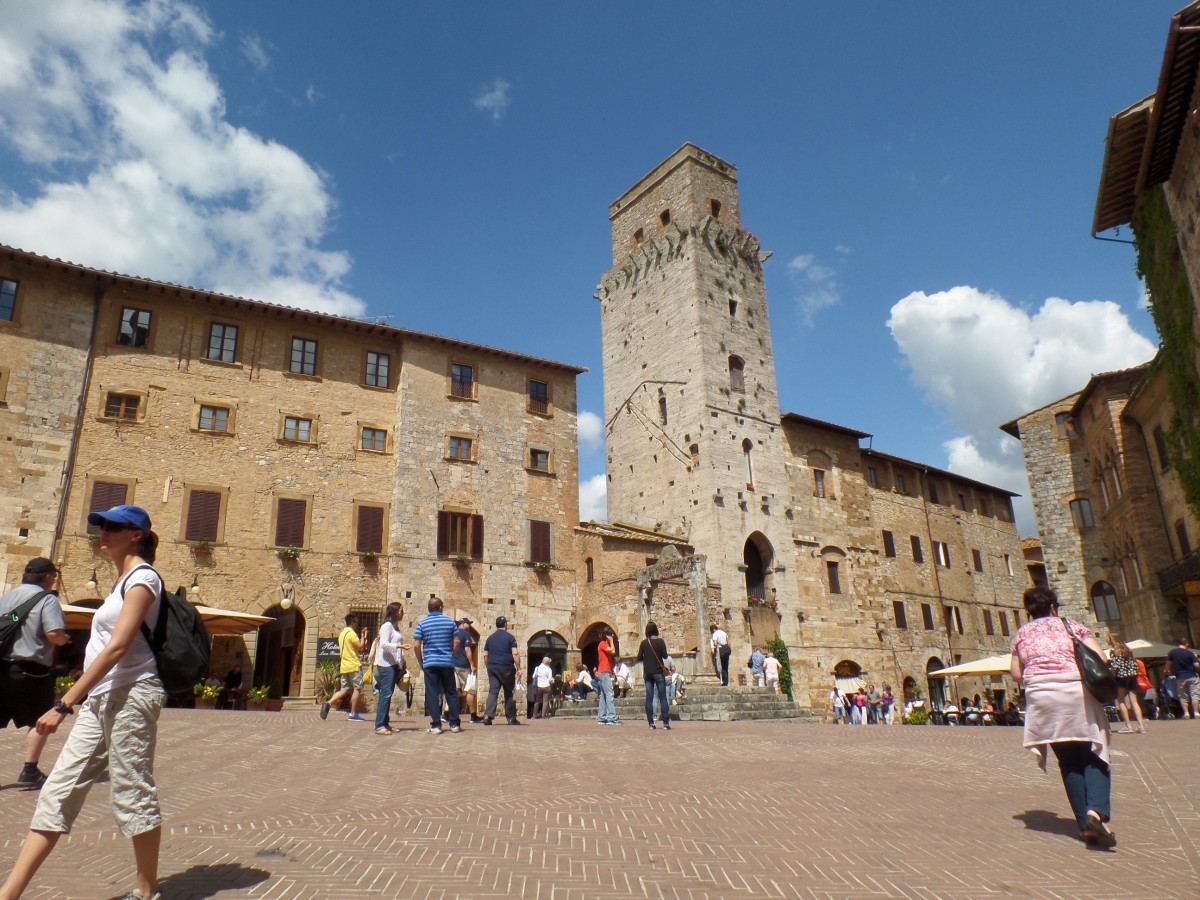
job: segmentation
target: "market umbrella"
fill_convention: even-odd
[[[235,636],[254,631],[262,625],[274,620],[270,617],[197,605],[210,636]],[[92,617],[97,610],[81,606],[63,605],[64,618],[68,629],[90,629]]]
[[[1165,658],[1174,647],[1172,645],[1141,639],[1137,639],[1126,642],[1126,646],[1132,651],[1134,657],[1140,659],[1152,659]]]
[[[1011,654],[1005,654],[961,664],[927,673],[931,676],[953,676],[976,675],[1003,674],[1010,672],[1011,664]]]
[[[68,604],[63,604],[62,608],[66,629],[71,630],[90,630],[92,618],[96,610],[92,608]]]

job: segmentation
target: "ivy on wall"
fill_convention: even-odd
[[[1187,501],[1194,514],[1200,519],[1200,376],[1193,326],[1195,307],[1164,188],[1159,186],[1143,193],[1133,221],[1139,276],[1145,281],[1150,297],[1152,314],[1162,342],[1160,364],[1165,372],[1174,412],[1168,433],[1168,450],[1171,462],[1180,477]]]

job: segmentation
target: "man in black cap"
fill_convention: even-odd
[[[0,597],[0,620],[20,620],[12,639],[0,651],[0,728],[6,727],[11,720],[17,728],[26,727],[30,729],[26,742],[25,764],[18,778],[18,785],[31,790],[39,789],[48,777],[37,766],[49,734],[38,734],[34,726],[39,718],[53,707],[55,679],[51,676],[55,648],[68,642],[62,610],[54,590],[60,573],[49,559],[38,557],[26,564],[21,585]]]
[[[489,691],[485,711],[484,724],[490,726],[495,716],[501,686],[505,694],[505,714],[510,725],[519,725],[515,696],[515,685],[520,673],[520,654],[518,644],[514,636],[507,631],[508,622],[505,616],[496,618],[496,631],[486,640],[483,650],[483,660],[489,679]]]
[[[471,722],[477,724],[482,723],[483,719],[477,715],[477,686],[476,682],[477,664],[475,648],[470,629],[473,621],[465,616],[457,620],[458,630],[453,659],[456,683],[461,708],[469,712]]]

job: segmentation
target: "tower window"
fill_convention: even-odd
[[[728,358],[728,362],[730,389],[734,391],[745,392],[745,382],[744,371],[745,365],[744,360],[735,355]]]
[[[841,594],[842,592],[839,565],[838,561],[828,560],[826,563],[829,592],[832,594]]]
[[[638,228],[634,233],[633,238],[633,244],[635,248],[643,241],[644,237],[644,231],[642,228]]]
[[[662,226],[666,226],[670,224],[671,220],[671,214],[669,209],[662,211],[659,217]]]
[[[664,426],[668,425],[668,420],[667,401],[666,397],[659,396],[659,408],[660,424]]]
[[[722,207],[721,201],[714,199],[710,199],[710,210],[713,218],[719,218]]]
[[[692,443],[689,449],[690,450],[691,460],[693,468],[698,467],[700,460],[700,450],[698,444]]]
[[[738,303],[737,299],[732,296],[731,295],[728,302],[729,304],[729,313],[731,317],[735,316],[737,311]]]
[[[746,488],[749,490],[754,490],[754,485],[752,455],[753,444],[749,439],[744,439],[742,443],[742,447],[744,458],[745,478]]]

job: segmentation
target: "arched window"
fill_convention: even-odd
[[[589,557],[585,559],[586,573],[586,581],[591,584],[594,580],[594,563],[593,558]]]
[[[710,199],[710,208],[711,214],[714,219],[719,219],[722,207],[722,205],[720,201],[716,199]]]
[[[1095,584],[1091,591],[1091,598],[1096,619],[1101,622],[1120,621],[1120,616],[1116,593],[1112,585],[1106,581],[1100,581]]]
[[[668,422],[667,400],[665,396],[660,396],[658,401],[659,407],[660,424],[666,426]]]
[[[661,225],[665,227],[670,224],[671,220],[671,213],[669,209],[665,209],[659,216]]]
[[[692,443],[689,448],[691,459],[692,468],[698,467],[700,462],[700,449],[698,444]]]
[[[754,490],[754,484],[752,454],[753,447],[752,442],[748,439],[744,439],[742,443],[742,448],[744,457],[745,481],[747,490]]]
[[[731,355],[728,359],[730,389],[734,391],[745,392],[745,382],[744,373],[745,363],[743,359],[735,355]]]

